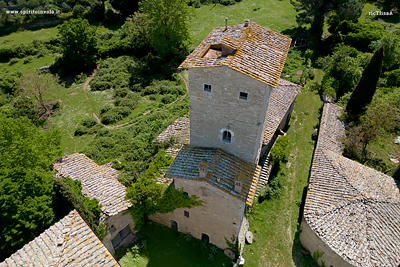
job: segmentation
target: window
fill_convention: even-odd
[[[190,195],[186,192],[183,192],[184,195],[188,196]]]
[[[204,91],[209,92],[211,92],[211,85],[207,84],[204,84]]]
[[[239,99],[243,100],[247,100],[248,96],[248,93],[242,92],[240,92],[239,97]]]
[[[184,216],[188,218],[189,218],[189,212],[188,211],[184,211]]]
[[[227,143],[231,143],[231,136],[232,136],[230,132],[225,130],[223,133],[222,140],[222,141]]]

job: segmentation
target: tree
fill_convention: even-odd
[[[39,102],[39,103],[46,112],[48,111],[48,108],[45,106],[43,98],[44,94],[50,90],[59,87],[59,82],[57,78],[51,74],[39,71],[35,71],[37,72],[27,74],[17,79],[17,84],[20,95],[30,98],[32,98]]]
[[[374,54],[370,61],[367,65],[364,70],[361,78],[353,92],[347,105],[346,110],[350,116],[357,117],[362,113],[366,105],[368,105],[371,101],[375,92],[381,71],[384,54],[384,46],[382,45]]]
[[[339,5],[337,11],[338,15],[341,20],[350,20],[354,22],[356,22],[361,15],[364,7],[363,3],[357,0],[348,0],[350,1],[340,4]]]
[[[86,67],[91,66],[95,64],[96,56],[98,51],[96,46],[97,42],[96,36],[95,34],[96,30],[94,27],[90,26],[87,20],[77,19],[70,19],[72,20],[66,21],[59,27],[60,31],[59,31],[61,38],[61,46],[63,55],[61,61],[57,63],[60,67],[68,72],[69,71],[79,72]]]
[[[349,131],[345,144],[345,156],[354,158],[358,158],[361,151],[361,160],[365,161],[367,158],[367,146],[377,138],[381,130],[388,131],[392,131],[396,127],[400,127],[400,114],[399,109],[394,102],[389,101],[385,102],[382,101],[377,104],[369,107],[364,115],[360,119],[360,124],[352,127]]]
[[[156,177],[161,174],[160,169],[166,169],[172,162],[172,156],[165,156],[165,151],[159,153],[149,167],[143,174],[131,187],[127,188],[126,198],[134,205],[128,209],[135,223],[135,229],[139,230],[147,220],[149,216],[157,213],[161,213],[163,214],[171,212],[178,208],[182,208],[184,207],[189,208],[202,205],[201,201],[197,201],[197,197],[193,195],[190,197],[184,194],[183,189],[175,190],[172,186],[166,187],[162,184],[156,184]]]
[[[172,54],[176,54],[179,50],[186,50],[190,36],[189,31],[189,21],[195,9],[191,6],[188,6],[188,0],[143,0],[139,5],[146,16],[147,14],[147,21],[149,32],[148,32],[151,45],[158,52],[160,56],[167,56]]]
[[[400,36],[397,35],[392,33],[387,33],[387,34],[383,36],[383,38],[377,41],[373,41],[370,45],[370,48],[375,52],[378,48],[384,44],[384,47],[385,53],[383,61],[383,65],[386,69],[390,69],[391,67],[399,64],[400,60]]]
[[[139,2],[139,0],[110,0],[110,3],[113,8],[118,11],[124,16],[127,16],[132,14],[137,11]]]
[[[28,118],[22,117],[17,119],[8,117],[4,114],[0,113],[0,224],[0,262],[37,236],[54,223],[56,219],[53,212],[51,195],[53,178],[49,172],[51,165],[55,158],[59,157],[62,153],[60,145],[61,135],[59,131],[42,131],[38,128],[34,127]]]

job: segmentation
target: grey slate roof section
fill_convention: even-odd
[[[322,116],[319,137],[313,161],[309,186],[304,211],[304,216],[307,223],[316,234],[336,253],[346,261],[355,266],[365,267],[376,266],[400,266],[400,184],[391,177],[349,159],[341,155],[342,145],[340,141],[344,133],[344,124],[338,119],[343,109],[333,104],[325,104]]]
[[[264,133],[263,144],[268,145],[279,126],[281,122],[285,116],[288,110],[295,99],[301,88],[301,86],[285,80],[280,79],[278,84],[272,91],[270,97],[267,113],[264,124]]]
[[[62,219],[8,258],[4,262],[0,263],[0,267],[5,267],[18,266],[22,267],[41,266],[90,266],[113,267],[120,266],[82,218],[75,209]]]
[[[81,181],[82,187],[82,193],[84,196],[96,198],[102,206],[101,211],[107,216],[113,216],[128,209],[132,204],[125,200],[126,189],[117,179],[112,176],[100,166],[83,154],[76,153],[65,157],[64,157],[56,161],[53,166],[58,172],[58,177],[69,177],[72,179]]]
[[[184,146],[179,153],[170,167],[166,174],[166,178],[175,178],[197,180],[207,181],[208,183],[237,198],[251,205],[253,200],[256,187],[260,173],[261,167],[255,164],[251,164],[219,148],[211,148]],[[199,171],[198,166],[200,162],[207,162],[207,176],[204,178],[199,178]],[[234,180],[241,179],[243,185],[240,194],[234,190]]]

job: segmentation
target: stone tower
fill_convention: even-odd
[[[291,40],[287,37],[253,23],[247,23],[238,25],[214,29],[210,34],[182,64],[179,68],[188,68],[189,76],[190,122],[190,145],[195,146],[220,148],[235,155],[248,162],[253,163],[258,163],[263,137],[263,128],[272,89],[277,85],[281,71],[283,67]]]

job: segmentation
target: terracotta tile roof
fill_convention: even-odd
[[[82,194],[86,196],[96,198],[102,206],[101,211],[107,216],[112,216],[124,211],[132,205],[131,203],[125,200],[126,189],[120,182],[92,160],[83,154],[77,153],[63,157],[61,160],[57,160],[53,165],[54,169],[58,171],[58,176],[63,177],[69,177],[72,179],[81,181],[82,185]]]
[[[340,140],[344,132],[344,125],[338,118],[343,110],[334,104],[325,104],[321,120],[320,132],[312,166],[309,186],[304,211],[305,219],[313,231],[336,253],[346,261],[355,266],[365,267],[374,266],[399,266],[400,262],[400,184],[391,177],[349,159],[341,155],[341,144]]]
[[[101,266],[103,267],[120,266],[82,218],[75,209],[62,219],[8,258],[4,262],[0,263],[0,267],[22,266],[20,267],[42,266]]]
[[[166,178],[172,178],[189,179],[202,181],[206,181],[210,184],[239,199],[245,202],[249,205],[252,205],[255,191],[260,173],[261,167],[255,164],[251,164],[244,161],[237,157],[218,148],[211,148],[184,146],[180,151],[166,174]],[[199,164],[204,165],[207,170],[207,174],[205,178],[199,178]],[[240,193],[234,190],[235,189],[235,181],[242,180],[242,189]]]
[[[270,97],[266,118],[264,124],[264,133],[263,144],[266,145],[270,142],[274,134],[278,128],[281,122],[300,90],[302,86],[280,79],[278,84],[272,91]]]
[[[224,65],[248,75],[274,87],[278,84],[279,78],[283,68],[290,45],[291,39],[283,35],[251,22],[247,28],[242,24],[229,26],[225,32],[225,27],[219,27],[214,29],[186,59],[179,68],[203,67],[222,66]],[[210,53],[216,56],[210,57],[209,50],[220,51],[223,45],[232,49],[233,53],[229,55],[224,56],[219,53]]]

